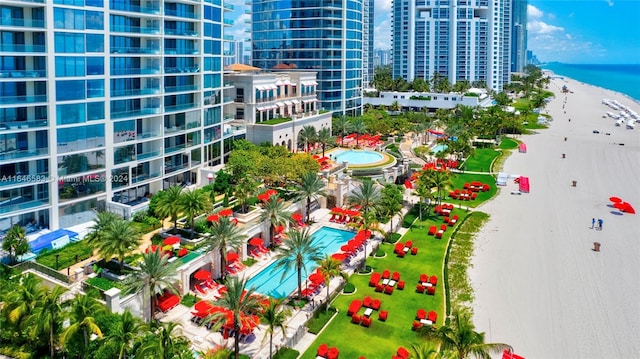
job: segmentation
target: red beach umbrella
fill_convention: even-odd
[[[216,214],[212,214],[207,217],[207,221],[212,222],[216,221],[215,222],[219,221],[219,216]]]
[[[211,278],[211,274],[209,271],[202,269],[200,269],[194,273],[194,277],[195,279],[203,281],[208,279]]]
[[[227,262],[232,262],[236,260],[238,260],[239,256],[237,253],[233,252],[229,252],[227,255]]]
[[[345,211],[341,208],[339,207],[335,207],[330,211],[333,213],[337,214],[341,214]]]
[[[630,213],[631,214],[635,214],[635,210],[628,202],[624,202],[621,209],[622,212]]]
[[[334,253],[331,257],[336,260],[341,261],[345,260],[346,258],[346,254],[344,253]]]
[[[302,220],[302,214],[298,213],[293,213],[292,216],[291,216],[294,221],[298,221]]]
[[[233,215],[233,211],[230,209],[222,209],[218,214],[218,215],[226,217],[229,216]]]
[[[320,283],[324,281],[324,276],[316,272],[317,273],[314,273],[309,276],[309,280],[314,283]]]
[[[624,203],[622,202],[618,202],[613,204],[613,207],[622,211],[624,207]]]
[[[194,305],[194,309],[197,311],[202,312],[206,312],[213,308],[213,307],[209,302],[205,300],[201,300]]]
[[[616,203],[623,202],[621,201],[623,200],[618,197],[613,196],[609,198],[610,201],[614,203]]]
[[[249,239],[249,244],[256,247],[260,246],[264,244],[263,239],[258,237],[255,237],[250,240]]]
[[[180,243],[180,238],[176,236],[170,236],[163,240],[163,244],[166,245],[172,245]]]
[[[351,251],[353,250],[353,246],[349,245],[350,244],[345,244],[340,247],[341,250],[346,252]]]

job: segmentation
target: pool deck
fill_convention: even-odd
[[[366,168],[378,166],[382,166],[388,163],[393,156],[383,152],[377,151],[374,149],[365,148],[367,149],[360,149],[363,151],[369,151],[374,152],[382,156],[381,160],[364,164],[354,164],[348,163],[348,168],[354,168],[352,169],[362,168]],[[328,151],[326,151],[325,155],[329,155],[333,152],[341,150],[342,151],[358,151],[350,148],[337,147]],[[342,164],[333,160],[331,161],[336,165]]]
[[[315,307],[322,304],[326,298],[326,287],[311,299],[310,303],[298,310],[293,311],[292,315],[286,323],[286,337],[278,330],[273,336],[274,354],[277,349],[297,337],[297,342],[294,346],[301,354],[309,348],[317,336],[306,332],[305,323],[312,314]],[[192,341],[194,349],[204,351],[219,345],[233,347],[233,338],[224,340],[220,333],[212,331],[191,322],[191,309],[181,304],[162,316],[161,321],[174,321],[182,326],[184,335]],[[265,359],[269,357],[269,338],[262,339],[266,334],[266,325],[260,324],[253,334],[240,343],[240,352],[256,359]],[[313,211],[310,216],[314,223],[310,227],[313,233],[321,227],[327,227],[344,230],[351,230],[347,227],[330,221],[331,216],[330,210],[324,208]],[[235,275],[248,278],[258,273],[269,265],[276,259],[270,253],[267,257]],[[347,264],[344,270],[348,275],[352,274],[358,266],[358,260],[364,256],[359,252],[351,262]],[[371,253],[372,247],[381,242],[380,236],[376,235],[367,246],[367,255]],[[329,287],[331,292],[336,291],[342,280],[339,276],[331,281]],[[394,219],[393,223],[398,225],[402,222],[397,219],[405,215],[409,207],[405,207],[399,216]],[[400,227],[396,232],[403,234],[408,230]],[[204,299],[213,299],[213,293],[209,293]],[[383,224],[384,230],[389,231],[389,224]],[[408,202],[415,203],[417,199],[413,198]]]

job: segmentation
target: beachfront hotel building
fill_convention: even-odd
[[[305,71],[317,72],[317,91],[321,109],[336,113],[355,115],[361,113],[362,107],[363,61],[365,49],[370,47],[364,43],[364,23],[365,1],[371,9],[373,0],[331,0],[319,2],[290,2],[275,0],[253,0],[251,5],[252,65],[264,70]],[[372,37],[367,37],[367,41],[373,41]]]
[[[29,232],[44,228],[55,229],[90,221],[95,210],[108,209],[127,216],[145,204],[149,195],[175,184],[189,185],[200,181],[198,169],[202,164],[215,165],[223,162],[223,105],[234,98],[222,96],[227,86],[223,81],[223,28],[233,24],[223,16],[232,9],[217,0],[2,0],[0,6],[0,232],[15,224],[25,226]]]
[[[528,0],[513,0],[512,5],[512,23],[511,46],[511,72],[515,72],[520,73],[524,71],[524,68],[527,63],[527,12]]]
[[[511,0],[394,0],[392,8],[393,23],[392,38],[393,78],[401,77],[408,81],[418,78],[431,79],[435,72],[447,78],[452,84],[461,80],[476,81],[484,81],[491,90],[501,91],[503,85],[509,82],[511,35]]]

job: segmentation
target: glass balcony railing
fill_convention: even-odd
[[[197,49],[184,49],[170,48],[166,48],[165,50],[165,54],[177,54],[182,55],[199,54],[199,50]]]
[[[165,148],[165,154],[173,153],[179,151],[183,150],[186,148],[186,144],[182,144],[174,146]]]
[[[183,110],[192,108],[196,107],[196,104],[194,103],[189,103],[187,104],[176,105],[170,106],[165,106],[165,112],[170,112]]]
[[[181,164],[165,164],[165,174],[167,174],[181,170],[187,169],[189,168],[189,164],[187,163],[183,163]]]
[[[31,121],[14,121],[0,122],[0,130],[9,130],[24,129],[33,128],[44,127],[48,125],[48,120],[33,120]]]
[[[160,14],[160,9],[159,4],[153,4],[158,6],[144,7],[127,4],[126,2],[119,0],[112,0],[110,6],[112,10],[116,10],[130,12],[136,12],[150,14]]]
[[[159,54],[159,49],[155,48],[137,47],[112,47],[110,51],[111,51],[112,54],[118,54],[122,53],[125,54],[129,53],[134,54]]]
[[[137,160],[139,161],[154,157],[161,155],[159,151],[151,151],[149,152],[139,153],[137,156]]]
[[[165,9],[165,16],[170,16],[186,18],[197,19],[198,17],[197,13],[192,12],[188,12],[181,10],[180,11],[174,10],[169,10]]]
[[[13,78],[30,78],[47,77],[46,70],[0,70],[0,78],[6,78],[10,77]]]
[[[0,26],[8,26],[21,27],[44,28],[45,26],[45,20],[37,20],[18,18],[0,18]]]
[[[111,112],[111,118],[114,119],[130,117],[142,116],[147,115],[151,115],[160,113],[160,108],[145,108],[143,109],[123,111],[115,111]]]
[[[47,102],[47,95],[28,95],[26,96],[0,96],[0,104],[19,104],[28,103]]]
[[[0,51],[13,52],[36,52],[38,53],[45,52],[45,48],[46,49],[44,45],[34,45],[14,44],[0,44]]]
[[[111,75],[117,76],[122,75],[132,75],[153,74],[159,74],[161,69],[157,68],[112,68],[111,71]]]
[[[111,32],[123,32],[127,33],[148,34],[157,34],[161,33],[159,28],[149,27],[123,26],[125,25],[111,25],[110,30],[111,28]]]
[[[178,92],[193,91],[197,90],[197,85],[189,85],[187,86],[177,86],[165,87],[165,92],[168,93]]]
[[[234,26],[232,25],[234,25],[234,21],[229,19],[224,19],[223,21],[224,25]]]
[[[146,174],[142,174],[135,176],[134,175],[131,179],[132,184],[135,183],[141,182],[150,179],[155,178],[160,176],[160,173],[158,172],[154,173]]]
[[[48,148],[36,148],[38,149],[26,150],[14,150],[10,151],[0,152],[0,161],[4,160],[8,160],[22,158],[42,156],[48,154]]]
[[[200,71],[200,68],[197,66],[193,66],[191,67],[165,67],[165,73],[196,73]]]
[[[164,31],[165,35],[187,36],[197,36],[198,34],[199,33],[195,30],[185,30],[169,29],[165,29]]]
[[[111,92],[111,96],[114,97],[135,96],[146,95],[156,94],[160,93],[160,89],[148,88],[144,88],[146,89],[139,89],[117,90],[112,90]]]
[[[224,9],[232,11],[235,9],[235,6],[232,4],[225,3],[224,5]]]
[[[234,36],[232,35],[224,35],[224,40],[228,40],[230,41],[234,40]]]
[[[177,126],[167,127],[165,129],[165,133],[171,133],[185,130],[185,126],[183,125],[179,125],[181,126]]]
[[[0,205],[0,213],[7,213],[22,210],[43,206],[49,205],[48,199],[43,199],[41,200],[33,200],[25,201],[13,204]]]
[[[138,140],[140,139],[144,139],[156,137],[160,136],[160,132],[158,131],[150,131],[146,132],[142,132],[136,134],[138,135],[136,136]]]

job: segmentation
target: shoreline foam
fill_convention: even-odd
[[[625,103],[629,98],[619,93],[564,77],[552,80],[549,87],[557,95],[546,107],[553,119],[549,128],[535,134],[518,138],[528,145],[528,154],[515,152],[506,160],[504,172],[529,176],[531,180],[531,193],[512,197],[509,192],[518,188],[512,182],[503,187],[497,197],[478,208],[490,214],[491,218],[477,237],[469,276],[475,292],[474,320],[477,330],[486,332],[486,342],[504,342],[513,346],[516,353],[528,358],[632,358],[640,354],[640,306],[638,302],[640,295],[640,215],[621,214],[608,203],[609,196],[618,196],[640,209],[640,131],[616,127],[614,119],[601,117],[609,109],[601,103],[603,98],[616,99],[640,113],[640,103]],[[593,217],[604,219],[604,230],[598,231],[589,228]],[[594,241],[602,243],[601,253],[592,251]],[[565,84],[573,93],[563,94],[559,89]],[[593,129],[598,129],[601,134],[592,134]],[[577,187],[570,186],[575,179]]]

